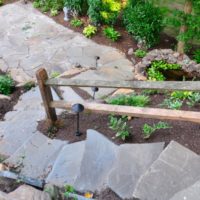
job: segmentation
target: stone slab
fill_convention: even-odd
[[[74,185],[75,188],[80,191],[93,191],[93,192],[97,190],[99,191],[103,189],[107,184],[108,175],[110,171],[115,163],[116,159],[116,156],[117,146],[107,139],[106,137],[94,130],[88,130],[87,133],[87,137],[85,146],[85,150],[81,166],[80,171]]]
[[[30,177],[30,178],[43,179],[48,175],[52,168],[55,160],[61,149],[61,148],[67,143],[62,141],[56,140],[52,140],[41,134],[41,133],[37,132],[16,151],[11,157],[4,161],[4,162],[10,166],[14,167],[18,167],[20,170],[20,174]]]
[[[108,186],[117,194],[123,199],[127,198],[128,199],[132,198],[132,194],[137,183],[137,182],[142,174],[143,175],[146,171],[157,158],[162,151],[164,147],[164,143],[153,143],[149,144],[128,144],[120,145],[120,146],[117,152],[117,161],[114,167],[109,176]]]
[[[75,179],[76,179],[78,174],[79,174],[80,169],[83,155],[85,147],[85,142],[83,141],[84,142],[79,142],[65,145],[63,148],[60,152],[55,162],[51,172],[48,176],[46,180],[46,182],[57,186],[62,187],[67,184],[68,185],[74,185]]]
[[[200,181],[197,182],[191,186],[175,194],[170,200],[196,200],[200,198]]]
[[[133,194],[134,197],[144,200],[168,200],[179,191],[184,189],[188,187],[193,184],[200,179],[200,157],[196,154],[183,146],[174,141],[172,141],[160,155],[159,157],[152,165],[148,170],[140,179]]]

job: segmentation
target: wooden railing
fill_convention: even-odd
[[[71,79],[65,79],[59,78],[49,79],[47,73],[45,69],[39,69],[36,74],[37,79],[43,101],[44,106],[48,120],[53,124],[57,119],[55,108],[67,109],[71,109],[72,105],[76,103],[80,103],[84,105],[86,111],[90,111],[95,113],[110,114],[125,115],[129,116],[145,118],[164,119],[176,120],[196,122],[199,123],[200,121],[200,112],[174,110],[155,108],[145,108],[129,106],[124,106],[103,104],[90,102],[71,102],[60,100],[62,101],[54,101],[52,95],[50,87],[53,86],[63,86],[86,87],[90,87],[115,88],[143,89],[169,90],[179,90],[186,91],[184,90],[195,91],[200,91],[200,81],[163,81],[159,82],[149,81],[98,81]]]

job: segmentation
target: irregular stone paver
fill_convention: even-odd
[[[169,200],[175,193],[188,187],[193,184],[200,179],[200,157],[196,154],[188,149],[177,143],[172,141],[161,154],[159,157],[152,165],[149,169],[140,179],[133,194],[133,196],[143,200]]]
[[[191,186],[179,192],[173,196],[170,200],[196,200],[200,198],[200,181],[197,182]]]
[[[123,199],[127,198],[132,198],[132,194],[137,183],[137,182],[142,174],[143,175],[153,162],[156,160],[163,149],[164,145],[164,143],[153,143],[149,144],[130,144],[120,145],[120,146],[117,153],[117,161],[114,167],[109,176],[108,186],[114,191]]]
[[[86,67],[96,67],[96,62],[99,67],[108,65],[106,64],[119,61],[119,63],[126,65],[132,70],[132,66],[122,53],[115,49],[110,47],[97,44],[78,33],[73,32],[73,31],[58,24],[54,21],[33,8],[31,4],[23,4],[22,1],[8,5],[6,5],[0,8],[0,26],[5,28],[0,29],[0,64],[2,65],[2,69],[20,69],[27,77],[31,76],[34,77],[35,72],[39,67],[44,67],[48,70],[49,74],[53,71],[63,72],[75,66],[80,65]],[[100,60],[96,61],[96,56],[100,56]],[[13,10],[17,10],[17,12],[13,12]]]
[[[51,170],[53,166],[53,164],[57,156],[61,149],[66,143],[67,142],[56,140],[52,140],[48,138],[42,134],[38,132],[37,132],[12,155],[11,157],[4,161],[4,162],[10,166],[16,168],[14,167],[20,168],[20,173],[23,175],[33,178],[38,178],[42,179],[46,177]]]
[[[46,180],[47,183],[54,184],[54,185],[62,187],[67,184],[68,185],[74,185],[75,180],[80,170],[82,159],[85,147],[85,142],[83,141],[84,142],[79,142],[71,144],[69,144],[63,147],[63,148],[59,154],[54,164],[53,168],[51,172],[48,176]]]
[[[84,191],[94,191],[98,190],[99,191],[104,188],[107,183],[108,175],[110,171],[115,163],[116,159],[116,156],[117,146],[110,141],[104,136],[96,131],[92,130],[88,130],[87,133],[87,138],[85,146],[85,150],[80,170],[80,172],[75,182],[74,186],[77,190]]]

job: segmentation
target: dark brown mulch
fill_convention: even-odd
[[[17,180],[14,180],[6,178],[0,178],[0,191],[7,193],[9,193],[13,191],[19,187],[19,186],[23,184],[24,183],[17,182]]]
[[[59,116],[59,127],[57,133],[49,133],[53,130],[49,130],[49,126],[45,120],[38,123],[38,130],[51,137],[63,140],[67,140],[71,143],[87,139],[86,138],[86,129],[94,129],[100,132],[115,143],[117,144],[130,143],[141,143],[164,142],[167,144],[172,140],[174,140],[187,147],[200,155],[200,125],[196,123],[168,120],[147,119],[141,118],[134,118],[127,123],[131,127],[131,134],[129,138],[125,141],[115,137],[115,132],[108,127],[109,120],[107,115],[88,113],[82,113],[80,116],[80,129],[83,134],[79,137],[75,137],[76,125],[76,115],[66,112]],[[152,125],[160,121],[164,121],[174,128],[162,130],[158,130],[148,139],[143,139],[143,135],[142,128],[145,123]],[[164,95],[160,94],[151,96],[152,102],[151,107],[159,107],[159,104],[164,100]],[[198,111],[200,110],[200,105],[191,109],[190,110]],[[185,104],[182,109],[188,111],[189,109]]]

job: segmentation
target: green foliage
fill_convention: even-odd
[[[161,105],[162,106],[166,106],[167,108],[177,110],[181,108],[183,104],[183,101],[179,99],[175,99],[171,97],[172,98],[165,99]]]
[[[143,138],[145,139],[149,139],[152,134],[157,130],[162,129],[166,129],[173,128],[167,124],[169,123],[161,122],[161,121],[156,124],[153,124],[153,126],[147,125],[149,124],[144,124],[143,129]]]
[[[92,25],[88,25],[88,26],[84,28],[83,33],[86,37],[90,38],[96,34],[97,30],[97,28],[96,27]]]
[[[12,78],[8,75],[0,75],[0,93],[6,95],[10,95],[14,86],[14,82]]]
[[[171,97],[174,99],[184,100],[190,97],[193,93],[190,91],[175,91],[171,93]]]
[[[60,74],[61,73],[57,71],[53,71],[50,75],[50,78],[55,78],[59,76]]]
[[[98,24],[105,23],[103,24],[113,25],[115,24],[118,17],[120,13],[122,7],[121,2],[120,0],[88,0],[89,9],[88,10],[88,14],[91,21],[93,23],[96,25]]]
[[[145,57],[147,53],[146,51],[141,49],[137,49],[134,53],[135,56],[141,58]]]
[[[76,192],[73,186],[69,185],[67,185],[63,188],[65,188],[64,196],[67,198],[70,198],[70,194],[76,194]],[[79,200],[75,197],[71,199],[75,200]]]
[[[153,89],[146,89],[142,91],[141,94],[149,96],[150,95],[160,94],[161,92],[161,91]]]
[[[196,62],[199,63],[200,63],[200,49],[196,50],[194,53],[194,57],[193,57]]]
[[[162,13],[159,8],[153,6],[153,4],[149,2],[138,1],[138,2],[133,5],[133,4],[129,3],[127,7],[125,9],[123,13],[123,21],[127,31],[130,34],[139,42],[143,42],[148,49],[158,43],[160,36],[160,34],[163,28],[162,24],[163,18]]]
[[[0,6],[4,5],[3,4],[3,0],[0,0]]]
[[[129,106],[144,107],[149,104],[150,100],[151,99],[147,96],[143,95],[137,95],[134,93],[130,95],[118,95],[114,97],[112,97],[108,99],[107,98],[107,102],[108,104],[117,105],[125,105]]]
[[[34,87],[35,87],[35,83],[32,81],[28,81],[30,82],[25,83],[24,87],[25,91],[29,91],[30,90]]]
[[[123,140],[125,140],[128,136],[129,138],[130,132],[130,130],[127,124],[127,117],[123,117],[118,119],[118,118],[113,116],[109,116],[109,128],[115,131],[116,131],[116,137],[121,138]]]
[[[75,18],[71,20],[70,23],[71,25],[75,27],[79,27],[83,25],[83,22],[80,20]]]
[[[120,36],[121,36],[119,32],[117,31],[112,27],[108,27],[103,30],[103,34],[108,38],[112,40],[114,42],[118,40]]]
[[[87,11],[88,7],[87,0],[64,0],[64,5],[71,10],[72,10],[73,13],[80,14],[85,14]]]
[[[195,105],[200,103],[200,93],[198,92],[194,92],[186,99],[188,99],[187,104],[189,107],[194,107]]]
[[[63,0],[44,0],[46,1],[42,0],[36,0],[33,2],[33,6],[36,8],[39,8],[43,11],[41,12],[46,12],[50,11],[51,16],[53,16],[57,15],[59,11],[63,9],[64,5],[64,4]]]
[[[150,68],[147,69],[147,71],[148,79],[154,81],[162,81],[166,80],[166,78],[163,74],[162,71],[171,70],[177,70],[181,69],[181,66],[178,64],[171,64],[164,62],[166,61],[161,60],[159,61],[153,61],[151,64]]]

